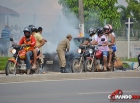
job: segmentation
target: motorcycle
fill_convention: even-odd
[[[16,42],[15,44],[12,38],[10,40],[12,43],[12,48],[11,52],[13,55],[13,57],[9,59],[6,65],[5,72],[7,77],[9,74],[15,74],[13,75],[27,73],[26,70],[26,66],[25,62],[26,52],[24,48],[25,48],[25,45],[21,45],[21,46],[16,44]],[[38,74],[39,73],[39,69],[41,66],[41,60],[39,58],[39,54],[36,59],[38,60],[36,60],[36,64],[37,68],[35,70],[31,70],[30,73],[31,74],[36,73],[34,74]],[[32,56],[30,62],[32,66],[33,63],[33,58]]]
[[[102,45],[98,45],[96,46],[92,45],[88,48],[91,48],[89,50],[90,56],[86,58],[85,67],[85,71],[91,72],[94,71],[92,72],[99,71],[103,71],[103,57],[102,52],[98,50],[98,47]],[[111,65],[110,67],[107,66],[108,71],[114,71],[114,63],[116,58],[115,57],[115,52],[116,50],[114,46],[112,46],[113,52],[112,54]],[[100,40],[103,41],[104,41],[104,39]]]
[[[71,69],[73,73],[80,73],[84,71],[85,71],[84,66],[84,65],[86,58],[89,54],[87,51],[86,53],[86,51],[88,47],[87,45],[82,45],[84,46],[79,46],[78,52],[80,55],[80,57],[74,58],[71,63]]]

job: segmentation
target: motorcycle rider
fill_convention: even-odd
[[[43,65],[44,60],[43,62],[43,57],[42,48],[40,48],[40,56],[41,62]],[[38,35],[39,33],[42,37],[43,28],[42,27],[38,27]],[[48,40],[44,39],[45,42],[48,42],[46,41]]]
[[[111,65],[112,53],[113,52],[112,47],[115,43],[115,35],[112,34],[112,26],[108,24],[109,25],[105,25],[104,28],[104,32],[107,37],[109,50],[109,58],[108,67],[112,66]]]
[[[86,39],[82,45],[90,45],[90,43],[91,43],[95,40],[97,39],[96,30],[95,28],[91,27],[90,27],[88,32],[90,37],[88,38],[90,39]]]
[[[37,29],[33,26],[30,27],[30,25],[28,26],[31,28],[32,34],[35,38],[36,39],[36,43],[35,48],[33,51],[34,59],[32,69],[35,70],[36,68],[36,59],[38,54],[40,54],[40,49],[45,43],[44,39],[43,39],[42,35],[41,35],[35,32],[37,32]]]
[[[30,58],[33,54],[33,51],[36,44],[36,40],[35,40],[34,36],[31,35],[31,31],[30,28],[26,27],[25,27],[23,31],[24,32],[24,36],[22,38],[19,43],[20,45],[24,45],[25,47],[26,52],[27,50],[26,54],[26,58],[25,60],[27,72],[28,75],[30,72],[31,66],[30,62]]]
[[[94,45],[101,45],[97,48],[101,51],[102,51],[103,55],[104,67],[104,71],[107,71],[107,67],[106,69],[107,65],[107,61],[108,51],[109,51],[107,39],[105,35],[103,35],[103,28],[99,27],[97,30],[97,34],[98,36],[96,40],[91,43]],[[106,41],[101,41],[102,38],[106,39],[104,40]]]
[[[42,35],[43,29],[42,27],[38,27],[38,32],[41,36]],[[45,42],[48,42],[46,41],[48,40],[44,39]]]

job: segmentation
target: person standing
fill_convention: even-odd
[[[61,41],[58,45],[56,50],[58,55],[60,67],[60,72],[63,73],[67,73],[66,68],[66,62],[65,53],[68,52],[69,52],[70,48],[70,42],[72,38],[73,37],[69,34],[68,34],[65,39]]]
[[[5,39],[6,40],[4,44],[5,49],[4,54],[5,52],[7,56],[8,55],[8,51],[10,43],[11,33],[9,29],[9,26],[7,25],[4,26],[6,27],[2,30],[1,34],[1,38]]]

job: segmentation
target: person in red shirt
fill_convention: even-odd
[[[24,31],[24,36],[22,38],[19,43],[21,45],[26,45],[25,50],[27,51],[26,54],[26,58],[25,60],[27,72],[28,75],[30,72],[31,66],[30,62],[30,58],[33,54],[33,51],[36,44],[36,40],[35,40],[34,36],[31,35],[31,30],[27,27],[25,27],[23,33]]]

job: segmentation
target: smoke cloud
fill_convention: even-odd
[[[18,12],[20,15],[19,17],[9,16],[9,25],[11,30],[11,32],[15,25],[19,26],[18,27],[19,32],[20,30],[20,38],[14,41],[18,42],[19,40],[23,35],[23,31],[24,27],[25,27],[32,24],[36,26],[37,28],[41,26],[43,29],[43,34],[42,32],[43,38],[44,38],[48,41],[43,47],[43,53],[51,53],[56,52],[56,49],[59,42],[66,37],[67,34],[71,34],[73,37],[73,38],[78,36],[79,32],[78,25],[78,20],[75,15],[71,13],[70,16],[70,18],[66,18],[63,14],[61,10],[62,7],[58,4],[58,0],[41,0],[37,1],[31,0],[25,1],[27,0],[0,0],[2,6],[12,9]],[[71,44],[71,51],[76,47],[72,39]],[[0,24],[2,28],[2,30],[7,22],[5,17],[5,24]]]

